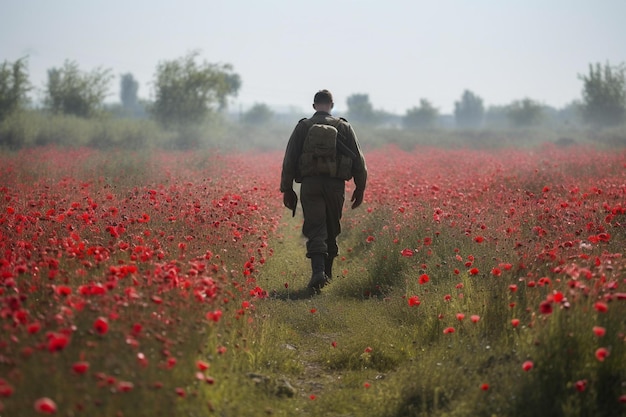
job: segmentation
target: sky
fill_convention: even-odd
[[[198,60],[216,64],[230,64],[243,81],[238,95],[230,100],[230,109],[243,111],[253,104],[266,104],[274,108],[310,112],[314,92],[326,88],[333,93],[336,111],[347,110],[346,99],[353,94],[367,94],[374,108],[401,115],[427,98],[442,114],[451,113],[464,90],[469,90],[482,98],[486,106],[507,104],[527,97],[542,104],[560,108],[581,97],[582,83],[579,76],[588,73],[590,63],[618,65],[626,62],[626,0],[359,0],[106,0],[0,0],[0,62],[15,60],[27,56],[30,81],[36,89],[32,98],[40,98],[46,82],[48,69],[62,66],[66,60],[75,61],[84,72],[99,68],[110,69],[114,77],[108,102],[119,101],[120,74],[131,73],[140,84],[139,97],[153,99],[155,71],[159,63],[180,58],[193,51],[199,51]]]

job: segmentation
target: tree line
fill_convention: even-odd
[[[165,128],[175,130],[206,121],[211,115],[226,110],[229,97],[236,96],[241,86],[241,79],[230,64],[215,64],[200,60],[196,51],[179,58],[158,63],[154,77],[154,101],[146,102],[138,99],[139,84],[130,72],[120,76],[120,106],[114,110],[120,117],[150,117]],[[472,91],[465,90],[454,104],[454,126],[461,128],[481,128],[484,124],[523,127],[537,125],[551,112],[565,113],[570,119],[577,115],[586,124],[596,127],[622,125],[626,119],[626,69],[623,65],[597,64],[589,64],[588,73],[579,75],[582,85],[582,97],[561,110],[552,109],[529,98],[514,101],[508,105],[485,107],[483,99]],[[114,77],[110,69],[100,68],[83,72],[75,61],[65,61],[61,67],[49,69],[44,90],[43,109],[49,113],[71,115],[86,119],[99,117],[106,110],[105,101]],[[436,127],[440,114],[430,101],[424,98],[419,100],[419,105],[408,109],[402,117],[374,109],[368,94],[357,93],[347,97],[347,116],[351,121],[374,126],[393,124],[408,129],[426,129]],[[16,112],[28,109],[29,94],[33,88],[28,78],[28,58],[22,58],[13,62],[5,61],[0,66],[0,123]],[[240,117],[244,124],[262,124],[272,119],[273,113],[267,104],[257,103]]]

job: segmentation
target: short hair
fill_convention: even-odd
[[[333,104],[333,100],[332,95],[330,91],[326,89],[322,89],[324,90],[320,90],[315,94],[314,99],[314,104]]]

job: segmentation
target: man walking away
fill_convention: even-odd
[[[302,232],[306,239],[306,255],[311,261],[312,274],[307,288],[317,292],[326,285],[332,277],[333,262],[338,253],[337,237],[341,231],[340,223],[345,196],[345,182],[354,178],[355,189],[351,198],[352,209],[359,207],[363,201],[367,178],[367,168],[361,148],[352,126],[343,118],[333,117],[330,113],[334,106],[332,95],[328,90],[320,90],[314,95],[313,106],[315,112],[311,118],[304,118],[299,121],[289,139],[283,161],[280,190],[283,194],[284,205],[295,213],[298,198],[293,188],[293,181],[301,183],[300,198],[304,219]]]

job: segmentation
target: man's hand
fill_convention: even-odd
[[[358,207],[362,204],[364,196],[364,190],[362,189],[358,189],[358,188],[354,190],[354,191],[351,198],[351,202],[353,202],[351,208],[354,209]]]
[[[295,215],[298,199],[297,195],[294,190],[290,190],[284,193],[283,194],[283,200],[284,206],[291,210],[292,210],[292,216],[296,216]]]

